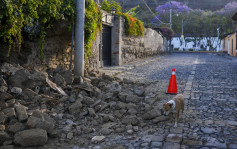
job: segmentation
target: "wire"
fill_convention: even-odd
[[[169,23],[165,23],[160,20],[152,11],[145,1],[143,0],[142,0],[143,2],[149,10],[154,16],[157,20],[163,24],[171,24]]]

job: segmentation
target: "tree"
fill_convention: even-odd
[[[158,25],[159,26],[164,26],[163,22],[169,22],[170,16],[170,9],[172,9],[172,22],[173,28],[175,32],[179,30],[177,29],[181,29],[181,21],[179,22],[178,20],[182,20],[182,19],[186,13],[187,14],[193,10],[190,8],[185,4],[179,3],[181,2],[172,1],[171,2],[167,2],[163,5],[159,5],[156,9],[156,10],[158,14],[152,21],[153,23]],[[160,19],[161,20],[163,21],[161,22]]]

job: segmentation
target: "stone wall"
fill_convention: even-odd
[[[40,58],[40,52],[39,54],[40,48],[38,47],[40,47],[38,42],[28,42],[24,43],[29,45],[27,46],[31,48],[32,54],[28,56],[28,60],[27,65],[38,69],[51,68],[55,69],[59,66],[63,68],[64,69],[69,69],[70,65],[71,49],[71,43],[72,45],[71,38],[71,32],[63,32],[59,34],[57,34],[51,33],[46,37],[44,47],[44,65],[42,65]],[[85,65],[85,69],[89,68],[97,68],[100,66],[99,57],[100,40],[100,36],[98,33],[97,39],[94,41],[93,46],[92,54],[90,58],[86,60]],[[74,67],[74,51],[73,49],[72,60],[72,71]],[[45,66],[44,68],[41,66]]]
[[[157,32],[156,31],[149,28],[147,29],[145,29],[144,37],[131,37],[125,36],[123,33],[123,44],[121,49],[122,51],[122,64],[124,64],[144,58],[149,57],[151,57],[165,52],[167,48],[167,43],[166,39],[162,37],[162,35]]]
[[[157,32],[151,29],[146,29],[144,37],[129,37],[125,36],[123,26],[123,21],[118,17],[116,17],[111,25],[112,29],[112,49],[111,54],[112,60],[112,65],[120,65],[128,63],[143,58],[154,56],[160,53],[164,52],[167,47],[167,41]],[[45,39],[44,50],[44,60],[42,64],[40,57],[40,47],[38,39],[34,41],[29,41],[25,40],[22,47],[26,47],[30,54],[27,58],[24,58],[27,66],[40,70],[48,68],[52,68],[55,69],[60,66],[64,69],[69,69],[70,64],[71,50],[71,32],[67,31],[66,29],[69,24],[62,23],[58,23],[57,25],[47,32],[47,35]],[[85,65],[85,69],[90,68],[94,68],[96,69],[100,67],[102,63],[101,34],[98,34],[96,39],[93,44],[92,55],[86,60]],[[72,71],[74,67],[74,52],[73,50],[72,61]],[[13,63],[16,61],[12,61]],[[15,59],[15,57],[12,58]]]

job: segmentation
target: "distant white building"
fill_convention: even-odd
[[[185,40],[179,37],[173,37],[171,42],[171,46],[172,44],[174,50],[183,51],[209,51],[211,50],[218,51],[222,50],[222,41],[217,39],[219,38],[217,37],[212,37],[208,39],[204,37],[197,40],[197,44],[195,47],[194,40],[196,38],[192,37],[186,37]],[[211,42],[213,49],[210,49],[210,48],[207,43],[208,40]]]

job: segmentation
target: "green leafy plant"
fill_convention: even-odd
[[[110,13],[112,8],[116,9],[116,15],[121,15],[122,13],[121,7],[120,4],[112,0],[106,1],[108,0],[103,0],[103,3],[101,5],[101,9],[109,13]]]
[[[92,52],[92,48],[93,42],[96,38],[98,32],[99,33],[102,29],[102,14],[99,7],[97,5],[94,1],[95,0],[87,0],[86,3],[85,23],[85,42],[86,58],[87,60],[90,55],[91,57]]]
[[[143,22],[142,22],[135,17],[133,17],[129,14],[122,14],[122,16],[125,20],[125,24],[124,25],[125,29],[125,33],[126,35],[139,36],[143,36],[144,34],[144,29]]]
[[[45,39],[47,35],[47,29],[51,28],[56,20],[65,20],[74,21],[75,17],[75,4],[74,0],[19,0],[0,0],[0,37],[3,41],[8,42],[9,46],[9,50],[8,55],[10,54],[12,47],[17,47],[19,54],[23,38],[22,34],[25,28],[27,33],[31,38],[34,37],[39,38],[40,48],[39,54],[42,61],[43,61],[44,57],[44,45]],[[93,40],[95,40],[97,33],[102,30],[102,15],[100,9],[96,3],[92,0],[86,0],[85,21],[85,47],[86,59],[91,55]],[[115,7],[118,9],[120,7]]]
[[[114,8],[116,9],[116,15],[121,16],[125,19],[125,25],[124,23],[125,31],[126,35],[135,36],[143,36],[144,34],[144,27],[143,22],[137,19],[136,17],[132,16],[134,12],[138,7],[138,6],[135,7],[131,9],[126,13],[122,13],[121,8],[121,7],[118,3],[111,0],[110,1],[104,0],[100,8],[110,13],[111,9]]]
[[[136,10],[141,6],[138,5],[128,10],[126,13],[131,15],[133,17],[137,16],[136,15]]]
[[[38,28],[40,35],[40,39],[41,49],[40,54],[42,59],[43,49],[43,45],[44,41],[43,39],[46,35],[45,29],[52,27],[55,20],[63,20],[66,16],[72,19],[74,18],[74,1],[72,0],[28,0],[1,0],[0,15],[0,37],[4,41],[9,43],[9,49],[8,56],[13,46],[14,47],[18,47],[18,51],[20,54],[21,45],[23,40],[22,31],[26,28],[26,32],[30,35],[35,33],[32,28]]]

